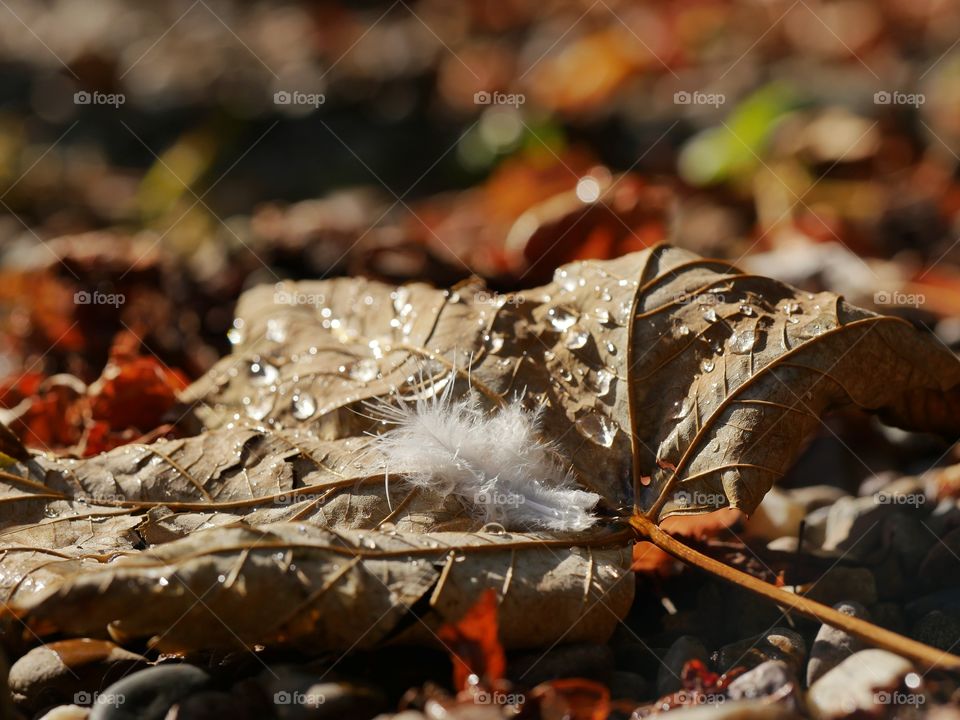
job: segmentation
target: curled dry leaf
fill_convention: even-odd
[[[2,598],[37,632],[160,638],[160,645],[185,648],[281,642],[333,649],[401,640],[436,642],[436,629],[462,616],[488,587],[497,590],[502,640],[507,648],[605,638],[631,605],[629,531],[615,527],[635,505],[656,519],[731,506],[749,513],[799,453],[825,410],[852,403],[904,427],[954,434],[960,417],[960,365],[951,353],[903,321],[858,310],[831,294],[809,294],[667,246],[604,262],[587,261],[560,268],[550,285],[504,297],[471,282],[445,292],[418,284],[399,288],[355,278],[254,288],[240,299],[233,352],[182,395],[203,431],[191,438],[127,446],[84,461],[39,456],[4,470],[0,518]],[[490,411],[511,401],[542,410],[540,432],[583,488],[600,494],[602,522],[582,533],[507,533],[500,527],[482,527],[462,500],[405,484],[403,467],[386,468],[368,434],[383,430],[366,410],[368,401],[433,396],[452,383],[458,396],[472,389]],[[633,462],[648,482],[633,491]],[[552,612],[530,615],[529,608],[547,603]]]

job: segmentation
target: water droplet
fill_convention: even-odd
[[[571,292],[577,287],[576,279],[571,276],[567,270],[561,268],[556,270],[554,277],[554,281],[561,285],[566,291]]]
[[[317,410],[317,404],[314,398],[309,394],[295,394],[292,399],[292,413],[295,418],[299,420],[306,420],[313,416]]]
[[[676,334],[681,337],[689,335],[690,331],[689,327],[685,325],[680,325],[676,330]]]
[[[261,386],[275,383],[279,376],[279,370],[274,366],[264,361],[256,359],[250,365],[248,369],[252,384]]]
[[[710,308],[703,313],[704,320],[710,323],[714,323],[718,321],[718,316],[714,308]]]
[[[242,330],[235,326],[229,329],[227,333],[227,337],[229,341],[232,345],[237,345],[243,343],[245,336]]]
[[[728,341],[729,346],[734,353],[741,354],[746,354],[752,351],[755,345],[756,339],[756,332],[753,328],[735,332],[731,335]]]
[[[599,307],[594,310],[594,315],[599,323],[604,324],[609,323],[611,318],[610,313],[606,308]]]
[[[589,390],[599,397],[605,397],[610,391],[612,382],[616,375],[605,369],[601,369],[594,373],[588,376],[586,384]]]
[[[585,346],[589,338],[589,334],[584,330],[575,328],[572,328],[567,330],[564,336],[564,344],[567,348],[574,349],[578,349]]]
[[[267,339],[273,342],[282,343],[287,339],[287,324],[285,319],[279,318],[270,318],[267,322],[267,326],[266,335]]]
[[[792,315],[797,314],[801,312],[801,307],[798,303],[792,302],[788,302],[782,308],[784,313],[788,315]]]
[[[498,333],[492,333],[494,334],[485,335],[484,338],[485,345],[491,354],[496,354],[502,350],[505,342],[505,336]]]
[[[559,372],[560,378],[566,382],[571,382],[573,379],[573,375],[569,370],[565,368],[561,368]]]
[[[701,363],[701,367],[704,372],[708,373],[713,371],[715,367],[715,361],[711,358],[706,358]]]
[[[163,587],[165,587],[169,585],[169,580],[165,577],[160,577],[158,580],[158,584]]]
[[[497,522],[491,522],[486,524],[481,528],[480,532],[488,533],[494,535],[506,535],[506,528],[501,524]]]
[[[548,310],[548,317],[551,324],[556,330],[561,331],[566,330],[576,323],[577,317],[572,313],[562,307],[553,307]]]
[[[352,379],[362,382],[369,382],[376,378],[378,374],[378,368],[376,363],[370,359],[364,359],[359,361],[350,368],[349,375]]]
[[[275,396],[271,394],[265,394],[255,402],[248,398],[244,398],[244,404],[246,408],[247,415],[254,420],[260,421],[267,417],[273,408]]]
[[[613,355],[617,355],[617,349],[615,345],[610,341],[609,340],[606,344],[606,348],[609,353]]]
[[[578,431],[586,438],[603,447],[611,447],[619,429],[617,423],[596,411],[588,411],[577,419],[575,423]]]
[[[739,312],[743,315],[748,317],[752,317],[755,313],[754,309],[750,305],[744,304],[739,305]]]
[[[393,305],[396,312],[401,314],[405,314],[409,312],[412,306],[409,303],[410,291],[405,287],[400,287],[393,291],[390,296],[393,301]]]

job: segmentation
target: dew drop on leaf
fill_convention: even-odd
[[[587,388],[599,397],[606,396],[610,391],[612,381],[614,377],[613,373],[603,368],[588,376]]]
[[[279,376],[279,372],[276,367],[264,361],[258,360],[254,360],[250,365],[248,369],[252,384],[261,386],[274,384]]]
[[[484,335],[484,343],[488,350],[492,354],[496,354],[501,351],[504,345],[505,341],[504,335],[497,333]]]
[[[299,420],[306,420],[312,417],[317,412],[317,404],[314,398],[309,394],[304,393],[294,395],[292,399],[292,413],[295,418]]]
[[[268,340],[278,343],[282,343],[286,341],[287,337],[287,324],[285,320],[280,318],[270,318],[267,322],[266,336]]]
[[[755,345],[756,339],[756,331],[751,329],[734,332],[730,337],[728,343],[730,348],[734,353],[741,354],[746,354],[752,351]]]
[[[254,403],[251,398],[244,398],[244,404],[246,408],[247,415],[252,419],[258,421],[262,420],[267,417],[273,408],[275,395],[270,394],[265,394]]]
[[[575,424],[578,431],[585,437],[595,443],[604,447],[611,447],[619,428],[616,422],[593,410],[586,412],[577,419]]]
[[[567,310],[561,307],[553,307],[548,310],[548,316],[550,324],[558,331],[564,331],[568,329],[576,323],[577,317]]]
[[[349,375],[353,379],[362,382],[367,382],[371,381],[377,377],[378,371],[376,363],[370,359],[364,359],[359,361],[350,368]]]
[[[589,334],[584,330],[574,327],[569,329],[568,329],[564,335],[564,344],[567,348],[574,349],[578,349],[585,346],[589,338]]]

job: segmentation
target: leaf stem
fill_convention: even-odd
[[[716,577],[748,590],[801,614],[844,631],[871,645],[897,654],[925,667],[925,672],[935,668],[956,671],[960,671],[960,657],[924,644],[885,629],[864,620],[847,615],[825,605],[802,596],[793,594],[707,556],[692,548],[672,536],[646,517],[638,513],[629,521],[637,534],[678,559],[707,572]]]

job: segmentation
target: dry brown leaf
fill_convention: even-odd
[[[637,428],[637,467],[650,480],[635,500],[658,519],[731,505],[749,513],[796,457],[826,410],[852,403],[908,428],[956,434],[960,364],[950,352],[903,321],[859,310],[830,294],[809,295],[674,248],[661,247],[606,262],[588,261],[560,268],[552,284],[512,296],[498,296],[474,282],[443,292],[419,284],[398,288],[355,278],[254,288],[240,299],[234,352],[184,393],[204,431],[189,439],[133,445],[80,462],[42,456],[4,471],[0,521],[3,598],[40,632],[126,637],[162,636],[161,645],[185,648],[288,642],[320,649],[399,640],[434,641],[432,631],[465,612],[488,586],[498,590],[503,641],[508,648],[606,637],[631,604],[629,532],[615,529],[633,506],[631,427]],[[434,394],[451,382],[459,393],[471,386],[491,409],[517,398],[529,407],[545,406],[541,430],[583,485],[601,493],[607,523],[573,537],[482,528],[456,499],[412,490],[402,482],[404,468],[392,468],[387,501],[383,464],[366,433],[377,431],[365,401]],[[532,620],[529,608],[547,602],[552,611]]]

